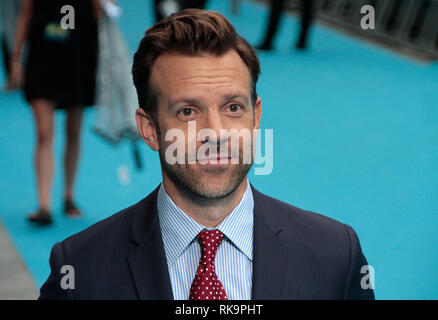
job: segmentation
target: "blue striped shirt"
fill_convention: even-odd
[[[200,261],[201,251],[200,245],[196,238],[197,234],[204,229],[210,230],[218,228],[225,236],[217,251],[215,262],[217,276],[223,285],[229,300],[251,300],[252,280],[253,238],[253,214],[254,202],[252,192],[248,181],[246,190],[241,200],[228,216],[215,228],[207,228],[197,222],[182,211],[170,198],[161,183],[158,195],[157,204],[158,213],[173,294],[174,300],[188,300],[190,289]]]

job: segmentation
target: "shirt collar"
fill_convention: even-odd
[[[165,190],[162,183],[158,192],[157,205],[159,219],[168,266],[172,266],[179,257],[187,248],[199,233],[204,229],[219,229],[225,236],[225,240],[229,241],[249,259],[252,261],[253,250],[253,216],[254,202],[251,188],[248,181],[246,190],[242,198],[229,215],[215,228],[206,228],[187,215],[184,211],[177,206],[168,195]]]

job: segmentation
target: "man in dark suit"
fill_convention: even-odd
[[[266,31],[263,42],[255,48],[261,50],[273,50],[273,42],[278,29],[279,23],[285,7],[286,0],[270,0],[270,13],[267,25]],[[295,47],[301,50],[307,48],[307,41],[310,29],[314,15],[314,0],[301,0],[300,2],[301,6],[300,10],[301,24],[300,32]]]
[[[248,182],[247,175],[253,161],[251,151],[249,162],[245,155],[245,148],[254,148],[254,141],[239,137],[237,146],[231,143],[233,129],[242,132],[259,129],[261,114],[261,101],[256,92],[256,84],[260,71],[259,62],[251,46],[236,33],[232,25],[219,13],[194,9],[181,11],[167,18],[166,23],[158,24],[148,30],[134,57],[133,75],[140,106],[136,113],[138,129],[148,146],[159,153],[164,182],[140,202],[53,246],[50,260],[51,274],[41,289],[40,299],[188,299],[192,300],[291,299],[374,299],[373,289],[364,284],[362,270],[367,264],[356,235],[351,227],[321,215],[303,210],[261,194]]]

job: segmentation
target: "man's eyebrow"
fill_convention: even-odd
[[[243,100],[247,103],[249,102],[249,97],[243,94],[235,93],[237,94],[231,94],[225,95],[223,100],[225,101],[229,101],[238,99],[242,99]]]
[[[180,99],[171,100],[169,103],[169,108],[172,108],[179,104],[188,105],[194,105],[198,106],[202,104],[201,100],[192,98],[178,98]]]
[[[178,105],[187,105],[202,106],[203,102],[199,99],[195,98],[188,98],[183,97],[173,100],[169,101],[169,109],[172,108],[176,107]],[[244,94],[237,93],[233,93],[231,94],[227,94],[223,96],[222,101],[226,102],[238,99],[243,100],[244,100],[245,103],[249,103],[250,99]]]

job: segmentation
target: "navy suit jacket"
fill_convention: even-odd
[[[254,233],[252,299],[262,300],[279,299],[374,299],[373,289],[361,289],[362,266],[367,264],[356,234],[351,227],[324,216],[303,210],[262,194],[251,186],[254,197]],[[157,188],[148,196],[136,204],[54,245],[50,257],[51,274],[41,288],[39,299],[173,299],[166,259],[157,212]],[[74,279],[71,271],[61,273],[61,267],[68,264],[74,268]],[[67,275],[70,277],[69,284],[75,288],[64,289]]]

